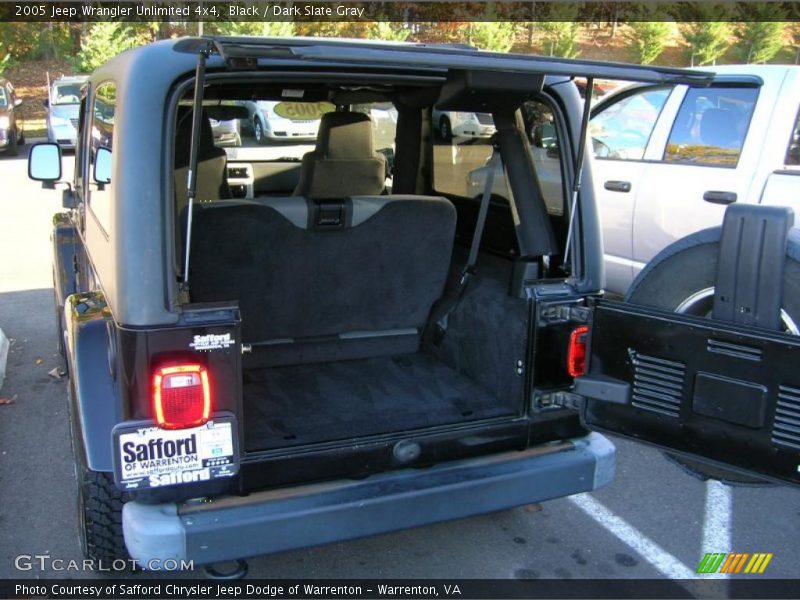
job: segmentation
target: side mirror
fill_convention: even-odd
[[[16,107],[20,106],[23,102],[23,100],[19,98],[16,98],[14,102],[14,106]]]
[[[112,153],[108,148],[100,147],[96,151],[93,169],[93,178],[96,183],[103,185],[111,183],[111,159]]]
[[[28,160],[28,175],[31,180],[43,182],[43,187],[50,188],[54,188],[53,184],[61,178],[62,174],[62,170],[61,149],[57,143],[47,142],[34,144],[30,150]]]

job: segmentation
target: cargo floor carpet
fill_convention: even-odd
[[[244,387],[244,412],[245,446],[248,451],[262,450],[400,431],[514,414],[518,406],[518,399],[498,400],[469,379],[427,354],[419,354],[252,370],[246,372]]]

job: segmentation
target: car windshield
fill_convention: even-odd
[[[8,103],[5,90],[4,88],[0,87],[0,108],[4,108],[8,106]]]
[[[53,85],[52,104],[57,105],[61,105],[78,104],[80,101],[80,83],[57,83]]]

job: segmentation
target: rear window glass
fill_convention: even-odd
[[[229,149],[229,155],[256,161],[267,160],[292,159],[299,160],[306,153],[314,150],[322,115],[337,109],[332,102],[309,102],[286,100],[257,100],[253,101],[227,101],[226,104],[239,106],[248,116],[236,119],[210,119],[215,146]],[[367,114],[370,118],[373,130],[373,142],[375,150],[389,155],[393,150],[395,141],[397,111],[391,102],[350,105],[350,110]]]
[[[664,157],[664,161],[714,166],[733,166],[737,164],[752,115],[759,90],[755,88],[726,88],[690,88],[686,94],[670,134]]]

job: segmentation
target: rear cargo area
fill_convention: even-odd
[[[489,418],[513,413],[517,401],[501,401],[470,379],[430,354],[422,352],[414,354],[250,370],[246,373],[244,385],[245,438],[247,451],[264,450],[394,432],[407,431],[468,420]]]

